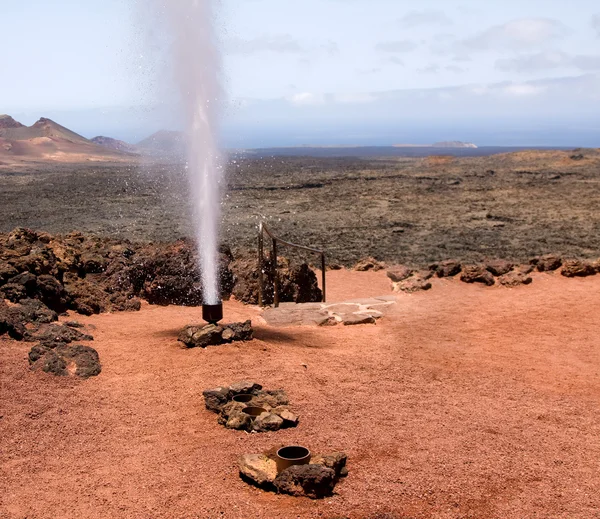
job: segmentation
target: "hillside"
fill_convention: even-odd
[[[112,149],[98,144],[47,118],[42,117],[31,126],[26,126],[7,115],[0,115],[0,166],[13,166],[30,162],[74,162],[97,161],[122,161],[131,159],[131,154],[117,149]]]

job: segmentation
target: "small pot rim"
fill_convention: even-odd
[[[306,458],[311,455],[311,451],[307,448],[303,446],[299,445],[287,445],[277,450],[276,454],[280,459],[288,461],[295,461],[302,460]],[[281,454],[281,451],[288,449],[302,449],[304,453],[302,456],[296,457],[289,457]]]

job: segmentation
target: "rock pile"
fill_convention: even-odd
[[[242,323],[233,323],[225,325],[217,325],[213,324],[201,325],[188,325],[179,334],[178,339],[185,348],[202,347],[217,345],[239,341],[249,341],[253,339],[253,330],[250,319]]]
[[[317,499],[332,495],[335,486],[341,478],[346,477],[348,473],[346,466],[347,454],[340,452],[313,456],[308,464],[291,466],[279,472],[277,471],[276,456],[277,448],[262,454],[250,454],[242,455],[237,462],[242,479],[265,490],[301,497],[302,496]]]
[[[243,381],[228,386],[224,386],[208,389],[203,392],[206,408],[218,415],[218,423],[230,429],[260,432],[275,431],[283,428],[296,427],[300,418],[288,409],[289,400],[284,390],[263,390],[261,385],[253,382]]]
[[[66,235],[54,235],[23,228],[18,228],[9,233],[0,233],[0,298],[17,303],[27,299],[37,299],[53,311],[61,313],[69,309],[87,315],[109,311],[140,310],[140,300],[144,299],[151,304],[164,305],[171,304],[197,306],[203,303],[202,284],[196,247],[190,240],[183,239],[172,243],[138,244],[129,241],[87,236],[75,231]],[[256,258],[234,260],[229,247],[222,245],[219,251],[219,282],[222,298],[227,300],[233,292],[240,301],[256,304],[258,296],[258,271]],[[292,266],[286,258],[281,258],[278,272],[280,284],[280,301],[319,301],[323,298],[314,273],[306,264]],[[273,271],[268,269],[266,303],[273,295]]]

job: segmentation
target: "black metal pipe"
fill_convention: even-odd
[[[211,305],[205,304],[202,305],[202,319],[211,324],[216,324],[223,319],[223,306],[221,301],[220,303]]]

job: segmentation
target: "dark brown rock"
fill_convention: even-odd
[[[404,280],[411,276],[413,272],[412,269],[402,265],[397,265],[389,268],[386,273],[387,276],[391,281],[396,283]]]
[[[471,266],[465,266],[462,271],[461,277],[461,281],[468,283],[482,283],[488,286],[494,285],[495,281],[493,276],[484,266],[478,265],[473,265]]]
[[[312,498],[321,498],[332,495],[336,480],[336,472],[332,469],[321,465],[309,464],[305,465],[294,465],[282,471],[275,479],[274,484],[278,492],[295,496],[306,496]]]
[[[501,276],[509,272],[514,268],[514,264],[508,261],[504,260],[494,260],[486,263],[486,269],[495,276]]]
[[[517,286],[531,284],[532,280],[531,276],[521,272],[517,271],[513,271],[505,274],[499,277],[498,281],[501,285],[509,287],[513,287]]]
[[[412,276],[402,281],[393,284],[393,290],[397,292],[400,291],[410,293],[421,291],[425,291],[431,289],[432,285],[430,281],[424,279],[417,275],[418,276]]]
[[[230,396],[234,396],[240,394],[255,394],[261,390],[262,390],[262,385],[251,381],[244,380],[239,382],[234,383],[229,386]]]
[[[536,265],[537,270],[541,272],[545,272],[552,271],[556,270],[561,267],[562,263],[562,259],[556,255],[548,254],[532,260],[532,264]]]
[[[373,316],[368,315],[354,314],[347,314],[343,316],[343,325],[347,325],[347,326],[351,325],[370,324],[375,324],[376,320]]]
[[[462,266],[460,262],[453,260],[446,260],[431,266],[430,271],[431,270],[435,270],[437,276],[441,278],[448,277],[452,277],[460,273]],[[432,267],[436,267],[433,269],[431,267]]]
[[[370,271],[368,270],[378,271],[383,269],[386,267],[385,263],[379,261],[374,258],[370,257],[360,260],[354,267],[354,271]]]
[[[284,421],[282,417],[270,412],[265,412],[260,415],[253,420],[252,426],[252,430],[259,432],[277,431],[283,427]]]
[[[311,460],[311,464],[321,465],[329,468],[334,470],[337,477],[346,476],[347,472],[343,475],[342,474],[343,469],[346,467],[347,459],[346,453],[342,452],[333,452],[333,453],[314,456]]]
[[[60,343],[67,344],[76,341],[89,341],[94,340],[92,336],[81,332],[68,326],[63,326],[59,324],[42,324],[37,331],[28,333],[27,340],[32,342],[37,341],[43,344],[48,343]]]
[[[186,326],[179,335],[178,340],[180,342],[187,348],[198,347],[204,347],[222,344],[223,341],[222,336],[223,328],[213,324],[209,324],[201,326]]]
[[[568,277],[585,277],[597,274],[597,272],[594,266],[589,262],[581,260],[566,260],[562,266],[561,275]]]
[[[220,413],[223,407],[229,400],[229,394],[230,392],[228,387],[215,387],[217,388],[208,389],[203,391],[203,395],[205,402],[205,406],[207,409],[216,413]]]
[[[224,342],[245,341],[249,341],[253,339],[253,330],[251,320],[248,320],[242,323],[232,323],[225,325],[222,334],[222,338]]]
[[[39,370],[59,376],[76,376],[82,378],[86,378],[100,374],[101,370],[101,366],[98,354],[96,350],[90,347],[81,345],[62,345],[52,349],[47,347],[38,345],[33,347],[29,357],[32,370]]]

